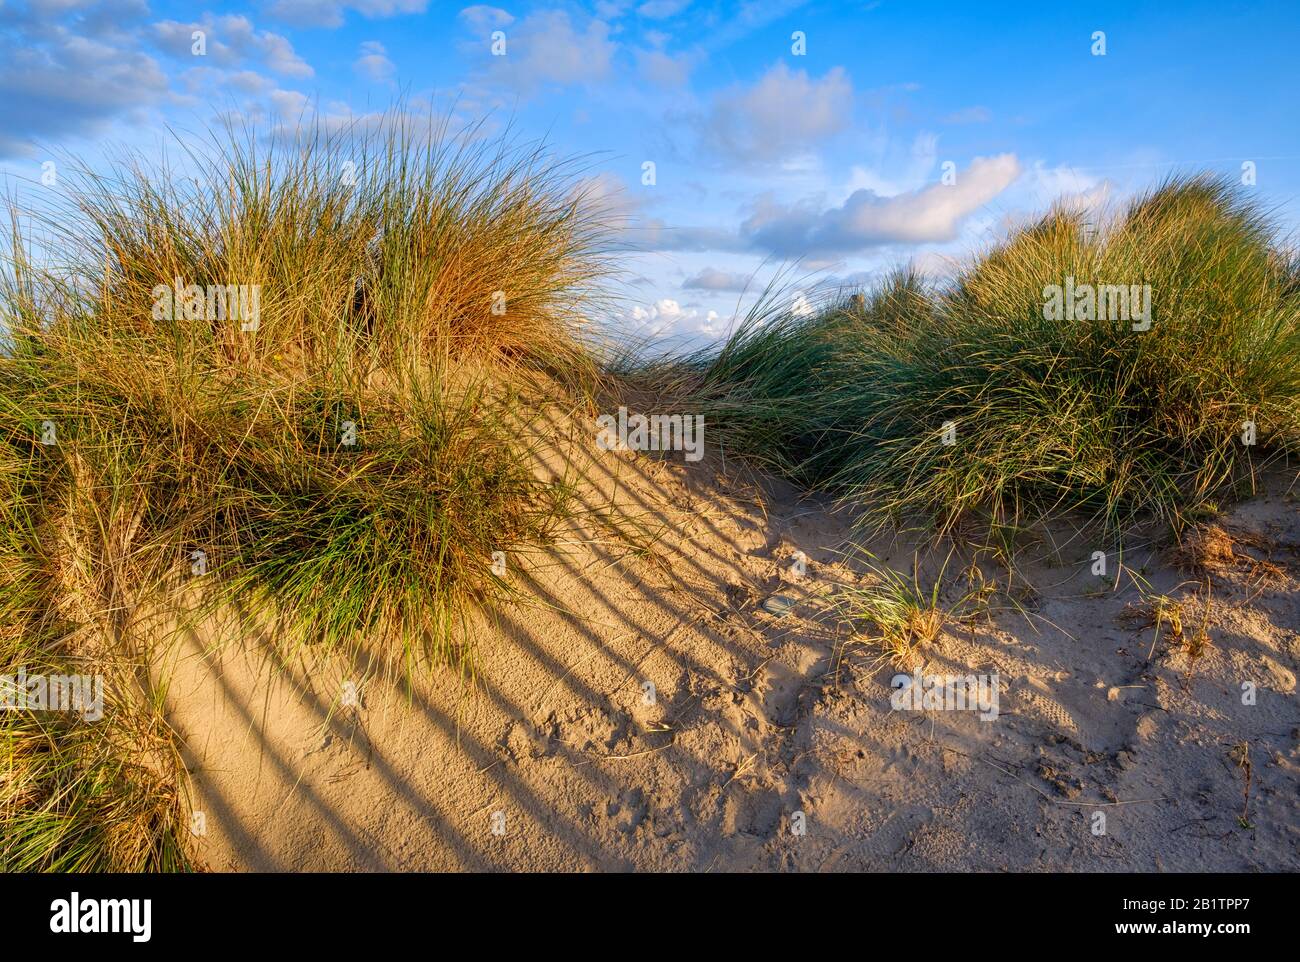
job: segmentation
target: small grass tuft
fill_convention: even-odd
[[[915,558],[911,576],[902,574],[883,564],[870,553],[866,553],[866,584],[839,584],[826,603],[855,629],[854,639],[879,652],[878,661],[887,661],[899,668],[911,670],[920,663],[920,649],[932,645],[950,621],[968,618],[987,605],[988,586],[982,579],[953,604],[942,605],[943,571],[928,588],[923,587],[919,573],[919,560]]]

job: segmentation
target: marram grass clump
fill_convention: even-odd
[[[169,589],[198,562],[210,596],[245,599],[254,591],[281,610],[291,640],[341,642],[379,629],[447,656],[458,606],[502,590],[490,570],[492,552],[541,542],[566,510],[567,486],[535,476],[533,449],[547,441],[544,419],[528,413],[546,397],[572,399],[591,387],[597,372],[572,326],[591,282],[603,272],[599,224],[572,178],[540,152],[419,127],[396,115],[379,134],[296,135],[288,144],[230,130],[181,172],[123,163],[104,175],[68,176],[64,205],[20,219],[2,292],[8,343],[0,360],[0,441],[38,477],[42,521],[57,527],[88,502],[113,531],[113,598]]]
[[[103,174],[61,174],[59,200],[48,208],[16,210],[0,283],[0,433],[4,670],[69,663],[97,665],[111,694],[97,723],[32,711],[0,714],[0,868],[168,869],[187,866],[176,745],[161,715],[165,682],[149,676],[150,651],[166,641],[166,621],[187,627],[223,609],[252,614],[284,658],[302,645],[351,653],[363,645],[405,669],[419,656],[472,671],[468,624],[475,610],[515,595],[493,566],[500,551],[515,559],[544,544],[571,513],[571,483],[537,468],[546,450],[560,441],[546,414],[555,405],[582,407],[600,375],[574,326],[606,265],[600,210],[588,203],[575,170],[532,149],[395,116],[380,129],[266,139],[251,131],[225,131],[176,170],[127,159]]]
[[[733,452],[757,458],[808,485],[834,490],[861,509],[869,527],[924,518],[941,530],[977,512],[1001,523],[1021,524],[1050,513],[1078,509],[1113,531],[1150,518],[1180,528],[1246,485],[1265,458],[1295,450],[1300,440],[1300,273],[1294,259],[1275,247],[1271,225],[1247,198],[1226,181],[1200,176],[1172,180],[1096,225],[1076,211],[1059,208],[974,260],[947,286],[936,287],[905,271],[860,299],[840,300],[811,318],[776,312],[768,304],[742,325],[720,351],[688,359],[677,379],[689,383],[717,438]]]

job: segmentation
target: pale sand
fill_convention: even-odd
[[[273,673],[263,644],[247,636],[205,662],[197,634],[176,649],[169,715],[188,743],[187,759],[207,831],[196,850],[212,870],[910,870],[1231,871],[1300,869],[1300,713],[1294,689],[1300,657],[1300,519],[1286,478],[1271,478],[1266,492],[1231,511],[1222,522],[1276,541],[1274,581],[1255,589],[1246,563],[1215,575],[1208,650],[1187,684],[1185,656],[1161,652],[1145,667],[1153,632],[1118,618],[1134,590],[1099,594],[1090,568],[1093,545],[1055,531],[1060,561],[1024,564],[1026,616],[1000,612],[989,626],[951,626],[924,654],[926,673],[999,672],[1000,717],[990,723],[962,711],[890,711],[890,668],[853,649],[835,666],[836,628],[808,617],[808,603],[777,619],[760,606],[774,592],[804,599],[858,576],[841,561],[849,519],[781,484],[741,482],[735,465],[666,463],[643,455],[593,453],[584,468],[592,505],[610,498],[663,532],[657,564],[614,545],[569,544],[537,561],[536,586],[552,608],[513,609],[477,632],[479,681],[468,689],[444,672],[420,672],[413,692],[376,678],[362,684],[360,709],[340,707],[343,683],[361,672],[337,658]],[[1160,591],[1183,597],[1198,586],[1161,557],[1135,550],[1128,557]],[[901,542],[871,546],[892,565],[910,570],[914,548]],[[1231,752],[1244,741],[1252,764],[1247,828],[1241,825],[1246,774]],[[800,548],[811,558],[806,579],[791,582],[791,553]],[[948,548],[925,553],[922,574],[936,574]],[[1241,682],[1257,685],[1257,704],[1242,705]],[[956,582],[967,558],[948,560],[946,578]],[[1106,814],[1105,835],[1093,834],[1096,811]],[[795,812],[803,812],[806,834],[791,832]]]

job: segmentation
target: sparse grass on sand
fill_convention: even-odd
[[[594,281],[606,270],[599,210],[584,196],[576,167],[552,162],[543,151],[393,116],[379,132],[301,133],[286,143],[246,130],[220,130],[177,171],[126,159],[106,174],[62,174],[59,204],[17,213],[0,288],[0,610],[3,670],[105,672],[112,700],[98,723],[47,713],[0,713],[0,869],[168,869],[186,866],[174,752],[147,675],[147,611],[194,618],[232,603],[275,619],[277,645],[339,647],[379,640],[399,665],[419,654],[470,671],[463,627],[469,609],[507,597],[510,582],[493,574],[493,554],[543,545],[570,512],[570,482],[540,479],[536,464],[548,442],[547,403],[582,406],[600,372],[572,330]],[[168,310],[165,289],[222,287],[225,311],[182,297]],[[257,291],[256,317],[235,310],[234,285]]]
[[[864,645],[876,655],[872,665],[886,660],[899,669],[911,670],[926,659],[923,649],[933,644],[948,624],[955,622],[966,622],[988,609],[992,586],[983,579],[974,566],[968,569],[969,589],[954,601],[944,602],[946,561],[927,589],[921,579],[919,556],[914,557],[912,574],[905,575],[887,566],[868,553],[860,559],[864,569],[865,580],[859,583],[838,585],[826,603],[854,630],[849,645]]]

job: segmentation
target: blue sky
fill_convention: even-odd
[[[1300,42],[1300,11],[1287,3],[1093,4],[963,4],[805,0],[599,0],[593,3],[456,4],[418,0],[271,0],[213,5],[125,0],[0,0],[0,172],[7,190],[39,179],[42,162],[60,151],[95,159],[107,143],[156,150],[165,124],[199,130],[221,109],[280,124],[317,112],[330,122],[383,109],[398,95],[548,141],[560,154],[586,154],[594,188],[619,212],[629,250],[619,303],[605,321],[640,335],[716,336],[745,302],[740,289],[796,259],[811,284],[866,283],[884,269],[910,262],[937,275],[1058,199],[1100,211],[1176,172],[1212,169],[1240,179],[1244,162],[1255,163],[1255,191],[1289,233],[1300,219],[1300,113],[1290,66]],[[505,34],[505,56],[491,55],[493,31]],[[195,29],[207,36],[204,56],[191,52]],[[1105,33],[1105,55],[1094,55],[1096,31]],[[654,163],[655,184],[643,184],[644,163]]]

